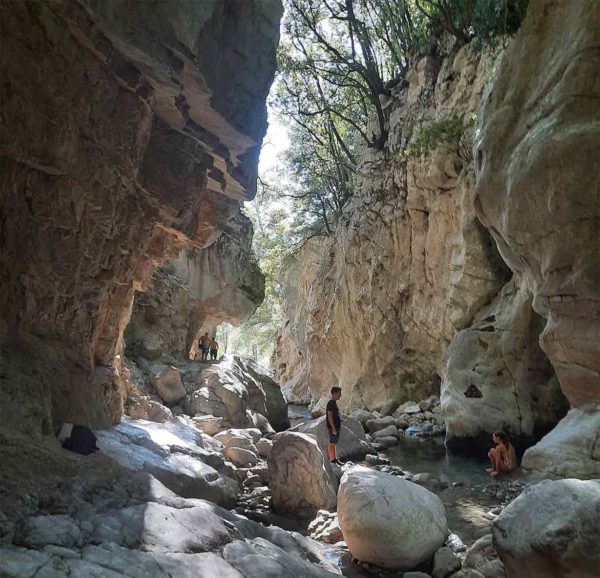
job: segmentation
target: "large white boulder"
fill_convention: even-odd
[[[337,458],[343,460],[350,458],[361,458],[370,453],[374,452],[359,421],[346,415],[342,415],[342,426],[340,432],[340,437],[337,447]],[[327,457],[327,447],[329,443],[329,435],[326,423],[326,416],[322,417],[299,424],[292,429],[300,432],[309,434],[315,437],[323,454]]]
[[[598,575],[600,564],[600,480],[583,481],[575,479],[553,481],[547,480],[528,488],[516,499],[504,509],[492,526],[493,541],[504,564],[508,578],[539,578],[548,576],[554,578],[592,578]]]
[[[422,487],[391,475],[363,467],[356,467],[346,472],[342,477],[338,495],[338,517],[345,540],[353,556],[359,560],[389,569],[409,570],[432,558],[437,549],[442,546],[448,533],[445,509],[439,497]]]
[[[313,515],[319,509],[333,510],[336,505],[336,479],[328,459],[324,455],[314,437],[303,433],[287,431],[276,435],[273,441],[273,446],[268,459],[268,464],[271,476],[270,486],[272,491],[272,499],[274,508],[279,512],[303,516]]]
[[[236,494],[239,488],[237,481],[230,477],[222,456],[212,451],[205,449],[201,435],[193,426],[187,426],[181,423],[171,423],[159,424],[142,420],[129,421],[125,419],[111,430],[96,431],[97,444],[101,451],[128,469],[149,472],[171,490],[181,496],[192,498],[204,498],[226,507],[234,507]]]
[[[526,469],[547,475],[563,477],[574,477],[582,479],[589,479],[600,478],[600,445],[599,441],[600,423],[600,406],[594,404],[586,407],[571,409],[565,418],[537,444],[525,452],[521,465]]]

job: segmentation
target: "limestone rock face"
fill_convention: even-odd
[[[389,116],[389,139],[384,152],[365,151],[358,168],[355,191],[331,237],[308,242],[284,275],[286,323],[278,336],[275,368],[288,399],[299,398],[308,387],[317,400],[327,395],[332,385],[342,386],[341,408],[379,409],[390,400],[424,399],[432,393],[439,394],[440,374],[447,345],[458,331],[468,326],[477,312],[497,294],[510,275],[500,258],[486,229],[479,222],[473,208],[474,172],[471,160],[453,145],[441,145],[420,157],[409,153],[411,135],[431,123],[456,115],[467,124],[476,112],[495,55],[462,49],[453,60],[424,59],[408,78],[408,86],[397,88],[385,113]]]
[[[554,2],[550,0],[533,0],[517,37],[504,58],[493,86],[483,105],[476,156],[477,180],[475,204],[478,216],[492,234],[505,260],[513,271],[519,272],[533,292],[535,310],[547,319],[541,337],[541,345],[553,364],[565,395],[574,407],[600,400],[600,200],[600,182],[597,177],[600,158],[597,100],[600,94],[596,72],[600,64],[598,30],[600,26],[600,5],[592,0],[576,2]]]
[[[146,292],[136,294],[131,319],[125,331],[126,354],[133,359],[139,358],[152,359],[171,356],[177,359],[188,359],[198,353],[197,340],[203,329],[207,330],[225,321],[236,325],[253,313],[264,297],[264,278],[251,254],[251,247],[253,232],[251,221],[244,215],[238,214],[226,223],[223,233],[216,242],[204,249],[189,248],[182,250],[174,261],[154,273],[150,286]]]
[[[581,481],[574,479],[545,481],[528,488],[516,499],[504,509],[492,526],[494,543],[504,564],[508,578],[536,578],[541,576],[590,578],[596,575],[600,564],[600,480]]]
[[[2,28],[0,151],[1,210],[3,222],[0,292],[2,362],[0,404],[11,409],[1,416],[4,425],[47,434],[58,421],[106,425],[119,419],[124,395],[118,371],[123,332],[129,318],[134,292],[146,287],[154,268],[172,259],[185,247],[206,248],[215,242],[239,210],[240,202],[253,198],[260,144],[266,128],[265,99],[273,76],[281,6],[278,0],[174,3],[170,2],[140,3],[132,11],[127,3],[86,0],[54,3],[4,3],[0,9]]]
[[[296,432],[281,432],[274,437],[272,450],[268,458],[273,505],[278,512],[302,516],[312,515],[320,509],[333,510],[336,506],[336,491],[337,481],[331,469],[328,458],[324,456],[313,436]]]
[[[472,449],[476,443],[489,450],[493,431],[508,430],[515,445],[530,444],[550,430],[569,408],[550,363],[538,345],[538,336],[544,322],[531,308],[531,295],[524,285],[513,278],[501,291],[491,304],[480,311],[470,327],[459,332],[451,342],[446,353],[446,364],[443,371],[440,401],[446,425],[446,443],[451,447],[468,447]]]
[[[555,428],[533,447],[528,449],[524,454],[521,465],[526,469],[551,476],[567,477],[574,477],[582,479],[595,479],[600,478],[600,408],[597,404],[571,409],[565,418],[559,422]]]
[[[346,472],[341,479],[338,497],[338,517],[343,536],[353,556],[359,560],[372,563],[383,568],[409,570],[430,559],[443,544],[448,534],[448,530],[444,506],[437,496],[420,486],[385,473],[358,466]]]

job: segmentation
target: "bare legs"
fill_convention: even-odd
[[[492,467],[485,470],[490,473],[490,475],[494,477],[501,473],[505,473],[511,470],[506,467],[506,466],[502,458],[502,454],[499,448],[493,448],[488,452],[488,456],[490,459]]]
[[[329,444],[328,447],[328,456],[330,461],[332,461],[336,460],[336,448],[335,444]]]

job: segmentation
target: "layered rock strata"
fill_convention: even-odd
[[[253,198],[259,146],[266,128],[265,98],[273,76],[281,6],[278,0],[138,4],[74,0],[59,3],[13,2],[0,6],[1,37],[2,113],[0,130],[1,242],[0,318],[2,424],[45,434],[59,421],[107,425],[120,416],[124,394],[118,373],[123,334],[136,290],[144,289],[155,267],[175,257],[186,245],[203,248],[213,244],[238,210],[241,201]]]

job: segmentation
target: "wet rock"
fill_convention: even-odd
[[[310,435],[297,432],[283,432],[276,435],[273,441],[273,446],[268,462],[271,478],[270,483],[273,495],[273,504],[276,511],[296,515],[305,516],[314,514],[319,509],[334,509],[336,505],[336,480],[328,460],[323,454],[314,438]]]
[[[398,437],[394,435],[394,436],[387,435],[387,436],[378,437],[374,443],[374,445],[377,444],[384,449],[394,446],[398,444]]]
[[[338,516],[343,535],[352,555],[356,558],[385,568],[409,570],[432,558],[436,550],[442,546],[448,533],[444,506],[437,496],[415,484],[378,471],[362,467],[356,467],[346,472],[342,478],[338,498]]]
[[[553,481],[544,481],[528,488],[504,509],[502,513],[494,522],[492,528],[493,540],[499,555],[504,564],[508,578],[531,578],[545,575],[558,577],[579,576],[593,576],[600,564],[600,480],[581,481],[574,479]]]

